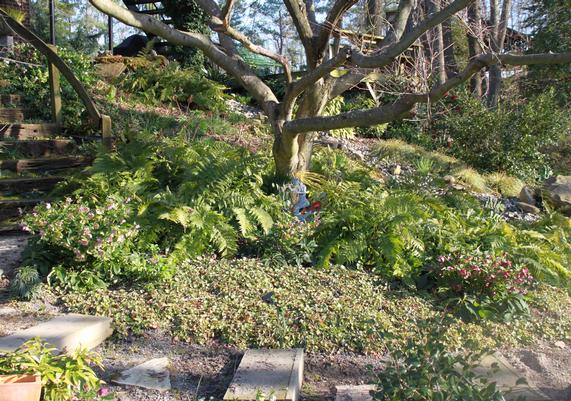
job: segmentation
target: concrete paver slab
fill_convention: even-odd
[[[68,314],[55,317],[48,321],[24,330],[19,331],[13,334],[0,338],[0,352],[11,352],[15,350],[27,341],[38,337],[61,351],[71,352],[80,347],[92,349],[100,344],[113,333],[111,326],[112,319],[105,317],[93,316],[74,314]]]
[[[246,351],[231,383],[225,395],[223,400],[237,400],[241,401],[255,400],[261,392],[265,399],[274,399],[278,401],[298,401],[303,377],[303,365],[304,353],[302,349],[259,349]]]

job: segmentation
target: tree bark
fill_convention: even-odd
[[[443,33],[444,59],[446,68],[446,72],[447,78],[451,78],[458,73],[458,65],[456,61],[455,52],[454,48],[455,44],[452,29],[451,22],[452,21],[448,20],[442,23]]]
[[[482,29],[481,5],[480,0],[476,0],[475,2],[468,6],[467,13],[468,19],[468,23],[470,30],[467,35],[468,39],[468,44],[469,60],[475,59],[478,55],[482,53],[481,41],[482,39],[481,35]],[[473,75],[470,81],[470,90],[473,95],[479,98],[481,98],[483,94],[482,85],[482,76],[480,72]]]
[[[504,0],[502,6],[501,15],[498,9],[497,0],[492,0],[490,6],[492,29],[491,47],[493,52],[500,53],[503,51],[509,15],[511,7],[511,0]],[[489,108],[496,108],[498,104],[502,81],[501,70],[500,66],[496,65],[490,67],[489,74],[489,83],[487,103]]]
[[[445,58],[444,49],[443,29],[442,24],[437,24],[432,31],[432,43],[431,47],[432,51],[431,59],[436,78],[437,84],[442,84],[447,79]],[[441,11],[440,0],[428,0],[428,5],[427,9],[429,14],[434,14]]]

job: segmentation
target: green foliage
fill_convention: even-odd
[[[246,150],[219,142],[205,141],[188,144],[183,137],[163,138],[152,135],[139,134],[127,143],[120,145],[117,153],[101,153],[90,169],[92,174],[74,196],[58,203],[39,206],[26,220],[29,229],[41,236],[35,247],[44,248],[44,254],[59,254],[49,280],[78,289],[98,287],[124,280],[128,281],[139,280],[144,282],[169,278],[173,273],[173,267],[182,260],[208,253],[216,253],[225,257],[234,256],[238,251],[239,244],[246,244],[270,232],[275,220],[283,215],[282,204],[276,196],[268,195],[263,191],[263,176],[268,173],[269,162],[267,157],[249,154]]]
[[[569,120],[565,113],[559,109],[554,101],[554,94],[552,90],[526,102],[507,101],[496,110],[488,110],[482,102],[466,95],[459,98],[453,111],[438,120],[433,127],[440,136],[448,136],[453,139],[451,153],[473,167],[485,171],[502,171],[525,180],[535,180],[543,178],[550,173],[550,159],[544,148],[559,139],[563,132],[569,132]]]
[[[34,267],[26,266],[22,266],[17,269],[14,277],[11,282],[11,291],[15,294],[20,298],[28,300],[32,298],[41,283],[41,278],[38,269]]]
[[[94,54],[101,48],[97,40],[105,36],[107,25],[107,19],[95,13],[88,3],[80,0],[59,0],[55,10],[55,17],[57,22],[55,27],[57,44],[84,54]],[[30,0],[30,21],[34,32],[40,36],[45,42],[49,42],[50,35],[49,26],[49,4],[48,0]]]
[[[78,399],[89,400],[98,400],[113,399],[111,396],[101,398],[97,395],[103,383],[97,376],[91,367],[92,365],[102,368],[100,356],[85,349],[79,349],[70,354],[57,354],[56,349],[44,343],[37,338],[26,342],[14,352],[0,355],[0,374],[32,374],[41,376],[42,386],[42,399],[48,401],[69,401]]]
[[[494,256],[475,253],[469,256],[463,255],[454,255],[440,256],[433,273],[438,291],[452,296],[450,301],[460,306],[460,313],[467,319],[493,318],[507,321],[512,320],[515,315],[529,315],[529,309],[525,299],[527,292],[535,282],[526,267],[514,265],[508,255]]]
[[[533,0],[526,4],[526,24],[533,38],[529,51],[533,53],[565,52],[571,47],[571,2],[567,0]],[[555,94],[560,103],[569,105],[571,101],[570,93],[571,87],[571,66],[567,63],[556,65],[530,66],[530,77],[523,81],[526,91],[531,94],[545,91],[546,87],[552,87],[556,90]]]
[[[429,191],[408,188],[391,190],[385,189],[375,180],[356,173],[359,169],[348,167],[346,173],[334,176],[329,172],[331,179],[322,183],[309,183],[314,194],[322,193],[326,195],[318,226],[312,236],[318,244],[317,263],[321,266],[337,263],[365,267],[384,277],[394,277],[408,282],[420,276],[424,266],[431,265],[439,255],[460,252],[467,254],[482,251],[497,255],[506,252],[512,255],[514,262],[527,265],[537,278],[562,284],[568,281],[571,273],[568,268],[571,255],[571,228],[564,217],[554,214],[531,226],[519,227],[506,222],[498,215],[490,213],[476,202],[469,203],[463,200],[458,202],[436,197]],[[416,147],[393,142],[382,144],[381,154],[391,158],[389,151],[404,153],[409,152],[411,159],[420,160]],[[448,166],[448,158],[426,152],[422,155],[432,155],[432,168]]]
[[[342,96],[339,96],[330,100],[327,105],[323,114],[323,115],[328,116],[334,116],[342,112],[344,107],[345,101]],[[335,137],[346,138],[350,138],[355,136],[355,128],[342,128],[340,129],[332,130],[328,133]]]
[[[150,106],[157,106],[164,103],[185,108],[197,108],[215,111],[222,111],[226,109],[224,101],[227,97],[224,93],[225,87],[210,80],[194,70],[181,68],[178,63],[172,62],[165,67],[162,63],[153,63],[134,68],[128,74],[117,79],[116,86],[132,94],[133,99]]]
[[[177,264],[177,272],[171,279],[139,286],[126,285],[84,293],[72,292],[63,295],[63,302],[72,312],[111,316],[118,335],[139,334],[150,329],[158,329],[188,343],[207,344],[216,341],[244,348],[253,347],[284,348],[303,347],[309,351],[333,352],[342,351],[365,352],[382,352],[387,341],[381,336],[393,334],[396,345],[404,345],[408,338],[418,338],[417,327],[423,321],[444,321],[442,338],[451,350],[466,348],[467,341],[474,341],[473,349],[534,343],[539,338],[550,340],[570,339],[571,317],[568,312],[571,299],[565,291],[543,286],[530,293],[530,305],[540,311],[525,319],[514,319],[509,325],[491,320],[465,322],[442,308],[435,307],[434,298],[423,292],[390,289],[378,276],[358,269],[336,266],[324,269],[269,264],[259,260],[241,258],[227,259],[202,257]]]
[[[17,44],[15,48],[13,58],[30,64],[9,63],[0,63],[0,76],[9,81],[10,85],[0,89],[0,93],[23,93],[25,104],[41,119],[50,121],[52,117],[49,105],[51,101],[48,70],[46,60],[29,44]],[[91,59],[85,55],[60,47],[58,50],[58,54],[72,70],[76,76],[88,90],[97,82]],[[76,129],[82,125],[84,109],[83,104],[70,84],[62,77],[62,98],[64,122],[66,126]]]
[[[488,377],[479,375],[474,372],[484,354],[479,352],[467,351],[460,353],[452,353],[448,351],[442,340],[443,330],[434,329],[426,333],[422,333],[420,338],[409,339],[405,346],[397,348],[387,341],[390,358],[387,365],[378,376],[377,383],[377,390],[373,392],[373,399],[384,401],[398,401],[402,400],[417,401],[431,400],[436,401],[505,401],[505,397],[496,384]],[[526,383],[524,378],[517,383]]]

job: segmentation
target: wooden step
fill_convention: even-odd
[[[0,105],[17,105],[21,104],[22,100],[22,96],[17,94],[2,94],[4,95],[0,95]]]
[[[6,179],[0,180],[0,191],[6,193],[15,194],[19,194],[35,192],[50,192],[57,184],[65,179],[64,177],[33,177],[31,178],[24,178]]]
[[[19,108],[0,108],[0,121],[12,123],[16,123],[24,121],[28,114],[27,110]]]
[[[61,134],[61,128],[59,125],[51,123],[33,124],[4,124],[0,123],[0,138],[8,138],[24,140],[26,139],[43,138],[49,138],[57,136]]]
[[[0,221],[10,218],[19,216],[26,210],[31,209],[38,204],[45,201],[44,199],[19,199],[15,200],[0,200]]]
[[[6,170],[19,173],[20,172],[39,172],[58,171],[73,168],[82,167],[90,165],[93,159],[92,157],[76,156],[69,156],[71,157],[47,158],[31,159],[9,160],[0,160],[0,170]]]
[[[53,155],[66,155],[73,151],[76,147],[76,142],[71,139],[55,139],[53,140],[29,140],[7,141],[0,141],[0,153],[6,150],[9,151],[16,151],[21,154],[31,158],[43,157]]]

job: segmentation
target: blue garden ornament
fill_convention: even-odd
[[[290,186],[292,205],[293,203],[292,211],[294,215],[301,221],[306,221],[310,215],[310,213],[306,213],[307,210],[311,205],[307,197],[307,188],[299,178],[294,178]]]

